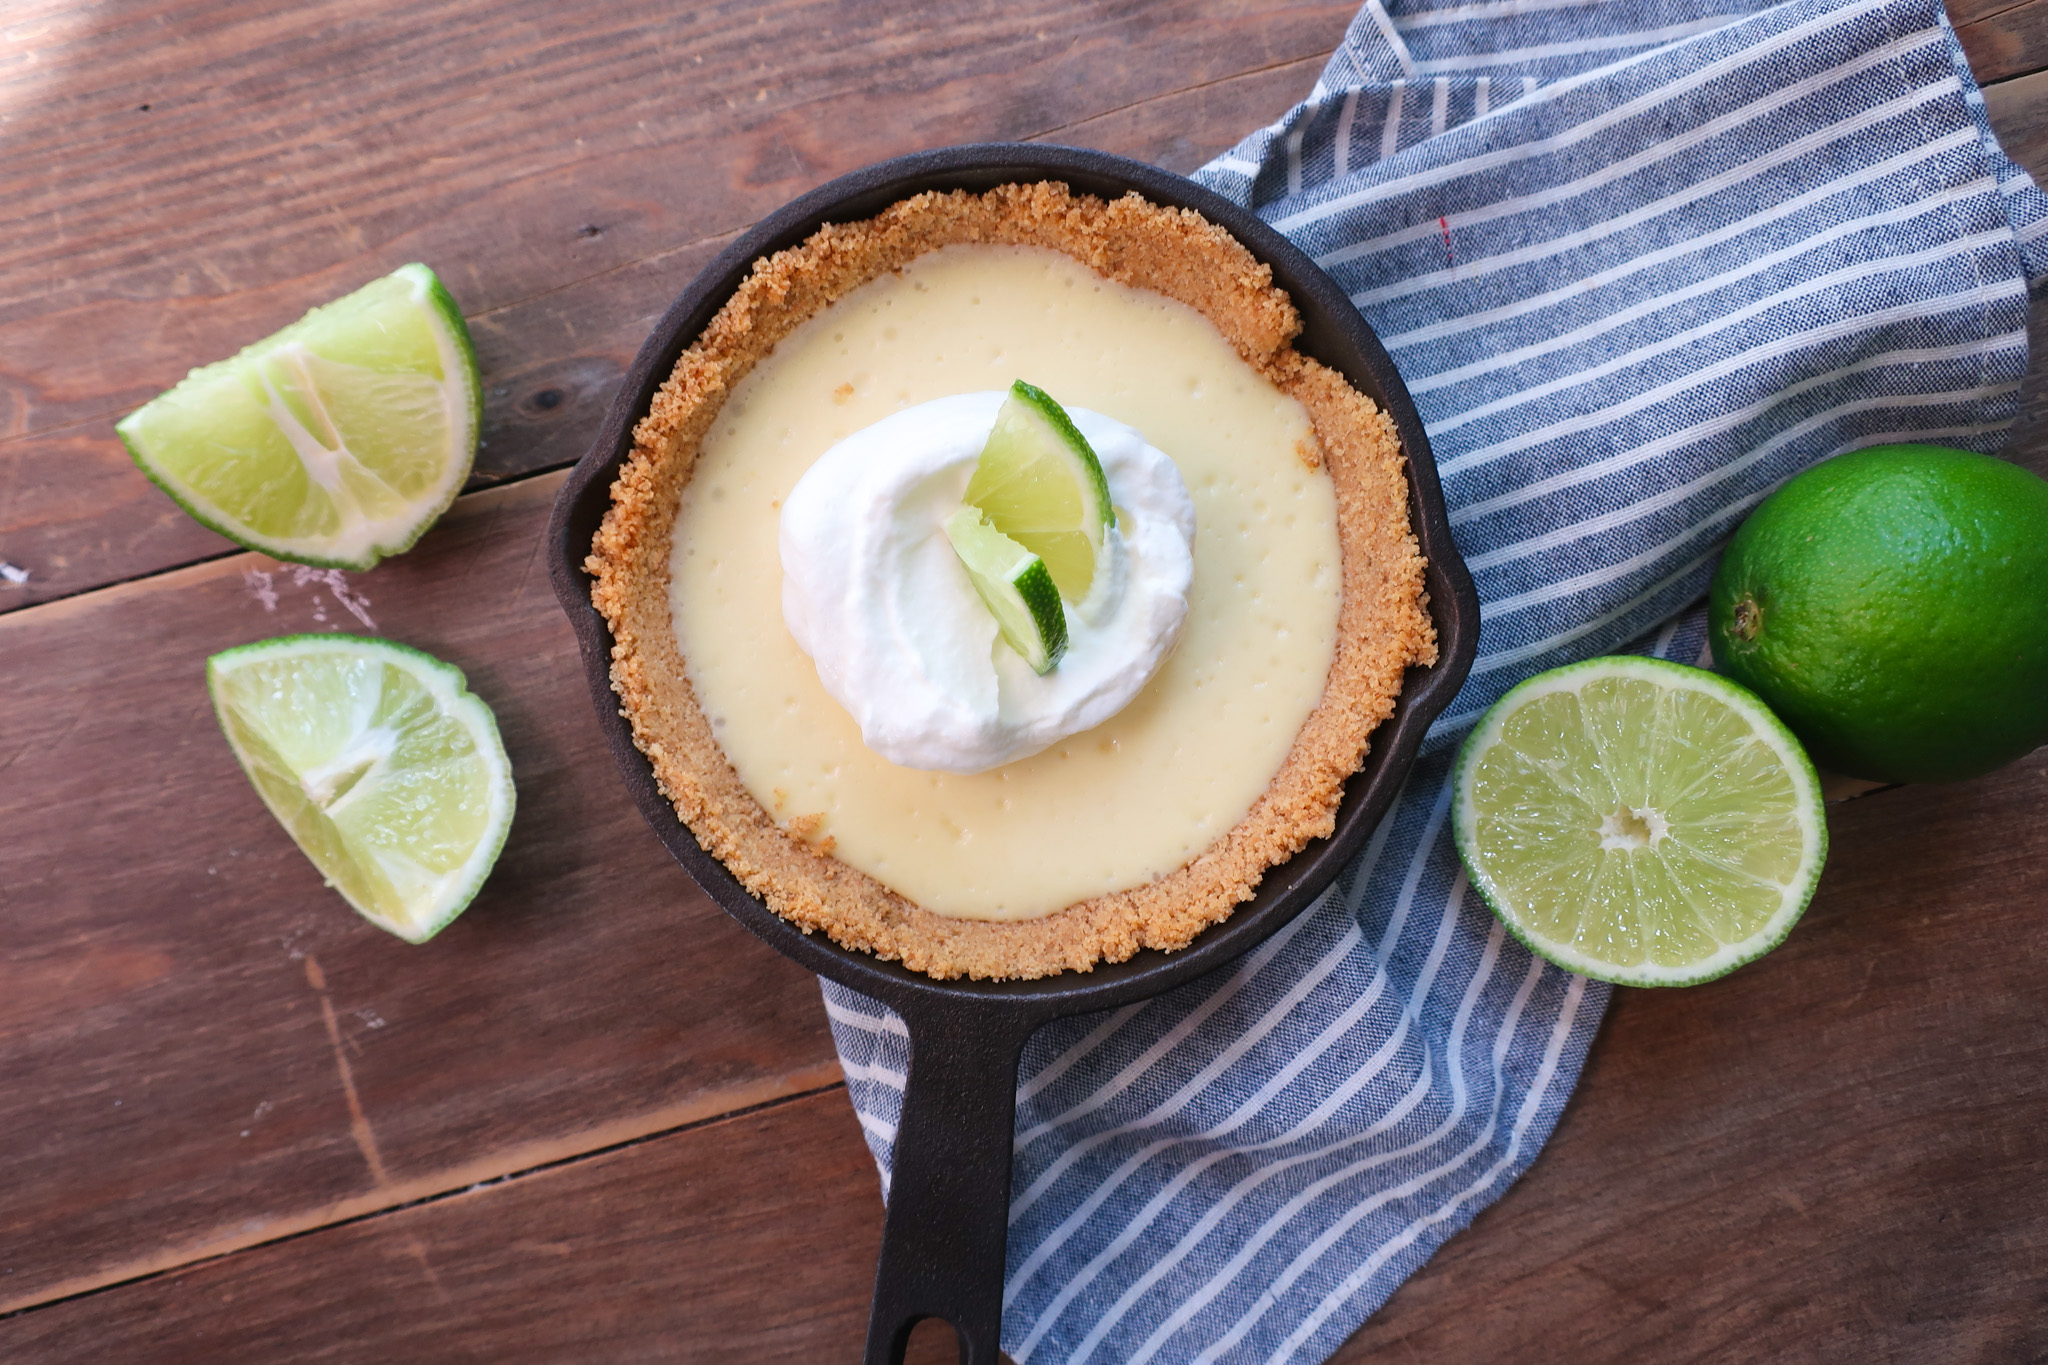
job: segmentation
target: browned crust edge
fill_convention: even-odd
[[[613,631],[611,682],[662,790],[698,841],[774,911],[802,928],[939,978],[1032,978],[1124,960],[1141,948],[1178,949],[1252,895],[1266,871],[1333,831],[1344,780],[1361,766],[1372,730],[1390,714],[1408,665],[1435,663],[1437,646],[1423,587],[1423,559],[1408,523],[1404,464],[1392,422],[1339,375],[1291,348],[1300,317],[1265,265],[1199,213],[1156,207],[1134,193],[1109,202],[1043,182],[988,191],[918,194],[863,222],[825,226],[799,246],[762,260],[677,364],[640,423],[585,566],[595,579],[591,598]],[[733,387],[799,323],[856,288],[934,248],[968,243],[1045,246],[1065,252],[1107,278],[1177,298],[1211,320],[1247,362],[1307,408],[1335,488],[1343,569],[1338,644],[1323,699],[1304,723],[1279,772],[1243,819],[1190,863],[1148,884],[1091,899],[1035,921],[975,922],[930,913],[872,879],[773,819],[743,786],[699,708],[673,633],[667,594],[672,524],[702,437]]]

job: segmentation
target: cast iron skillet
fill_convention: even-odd
[[[1477,599],[1452,540],[1428,442],[1402,381],[1368,326],[1328,276],[1255,215],[1177,175],[1104,153],[1052,146],[988,143],[936,150],[879,163],[830,182],[761,221],[721,254],[668,309],[635,359],[593,444],[558,495],[547,537],[554,588],[577,633],[598,717],[630,792],[658,836],[700,887],[749,929],[803,967],[882,1001],[908,1025],[912,1059],[894,1150],[893,1175],[865,1354],[867,1365],[898,1365],[915,1322],[934,1316],[954,1324],[966,1365],[996,1365],[1002,1302],[1017,1066],[1025,1042],[1038,1027],[1060,1016],[1111,1009],[1161,993],[1229,963],[1264,940],[1312,902],[1365,843],[1410,769],[1427,727],[1460,686],[1474,657],[1478,625]],[[1267,874],[1255,897],[1176,954],[1147,950],[1122,963],[1035,981],[940,981],[802,932],[757,901],[680,823],[633,740],[609,684],[611,635],[590,601],[590,580],[582,567],[637,422],[676,361],[762,256],[797,245],[825,222],[859,221],[914,193],[1043,180],[1111,199],[1133,189],[1155,204],[1193,208],[1224,228],[1271,268],[1304,317],[1298,349],[1334,368],[1392,415],[1407,455],[1411,520],[1428,561],[1427,583],[1441,654],[1434,668],[1409,670],[1392,719],[1375,732],[1366,764],[1348,783],[1334,833]]]

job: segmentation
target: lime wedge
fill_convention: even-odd
[[[1002,638],[1041,676],[1056,666],[1067,647],[1067,626],[1059,592],[1042,558],[990,526],[982,513],[972,506],[963,506],[950,517],[944,529],[974,588],[995,618]]]
[[[1454,840],[1473,884],[1506,927],[1535,952],[1560,966],[1598,979],[1636,986],[1689,985],[1718,977],[1764,954],[1783,940],[1810,900],[1825,857],[1827,836],[1818,778],[1791,732],[1747,689],[1699,669],[1647,658],[1609,656],[1549,671],[1512,688],[1481,720],[1458,756],[1453,814]]]
[[[413,263],[325,306],[229,359],[200,369],[116,425],[140,469],[199,522],[247,547],[304,564],[359,570],[410,547],[452,501],[469,473],[477,444],[482,394],[472,345],[458,307],[427,266]]]
[[[461,671],[417,650],[386,641],[335,634],[281,637],[228,650],[208,660],[208,686],[223,733],[265,804],[332,886],[368,920],[412,943],[424,942],[453,920],[474,897],[502,849],[515,807],[511,771],[491,709],[468,690]]]
[[[985,513],[994,528],[1042,558],[1063,599],[1076,603],[1087,596],[1105,533],[1116,524],[1105,475],[1096,454],[1060,405],[1042,390],[1019,379],[1001,407],[963,499]]]

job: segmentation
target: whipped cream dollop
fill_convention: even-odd
[[[1066,409],[1103,465],[1118,523],[1108,531],[1088,597],[1066,606],[1070,644],[1057,667],[1041,677],[999,637],[994,618],[972,586],[942,527],[961,500],[1006,393],[995,391],[950,396],[900,411],[841,440],[814,463],[783,502],[779,526],[783,613],[794,640],[814,661],[824,688],[857,721],[866,745],[889,762],[906,767],[971,775],[1020,759],[1109,719],[1134,699],[1172,651],[1185,621],[1193,568],[1194,504],[1174,462],[1125,424],[1082,408]]]

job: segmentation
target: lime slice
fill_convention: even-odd
[[[481,391],[472,344],[457,306],[426,265],[411,264],[328,305],[229,359],[200,369],[116,425],[140,469],[199,522],[247,547],[300,563],[359,570],[410,547],[457,495],[473,463],[481,412]]]
[[[979,596],[995,617],[1002,638],[1041,675],[1051,671],[1067,648],[1067,626],[1059,592],[1042,558],[990,526],[981,511],[971,506],[962,506],[948,520],[944,529]]]
[[[963,499],[984,512],[995,529],[1041,557],[1064,599],[1076,603],[1087,596],[1105,533],[1116,524],[1105,475],[1096,454],[1059,404],[1043,391],[1019,379],[1001,407]]]
[[[1482,718],[1458,756],[1453,817],[1455,843],[1473,884],[1508,929],[1535,952],[1560,966],[1598,979],[1637,986],[1688,985],[1718,977],[1764,954],[1783,940],[1811,897],[1825,857],[1827,837],[1818,778],[1796,739],[1753,693],[1712,673],[1645,657],[1608,657],[1550,670],[1513,688]]]
[[[474,897],[502,849],[515,807],[510,767],[490,707],[468,690],[461,671],[417,650],[385,641],[335,634],[287,636],[227,650],[208,660],[208,685],[222,731],[265,804],[333,887],[366,918],[412,943],[424,942],[453,920]]]

